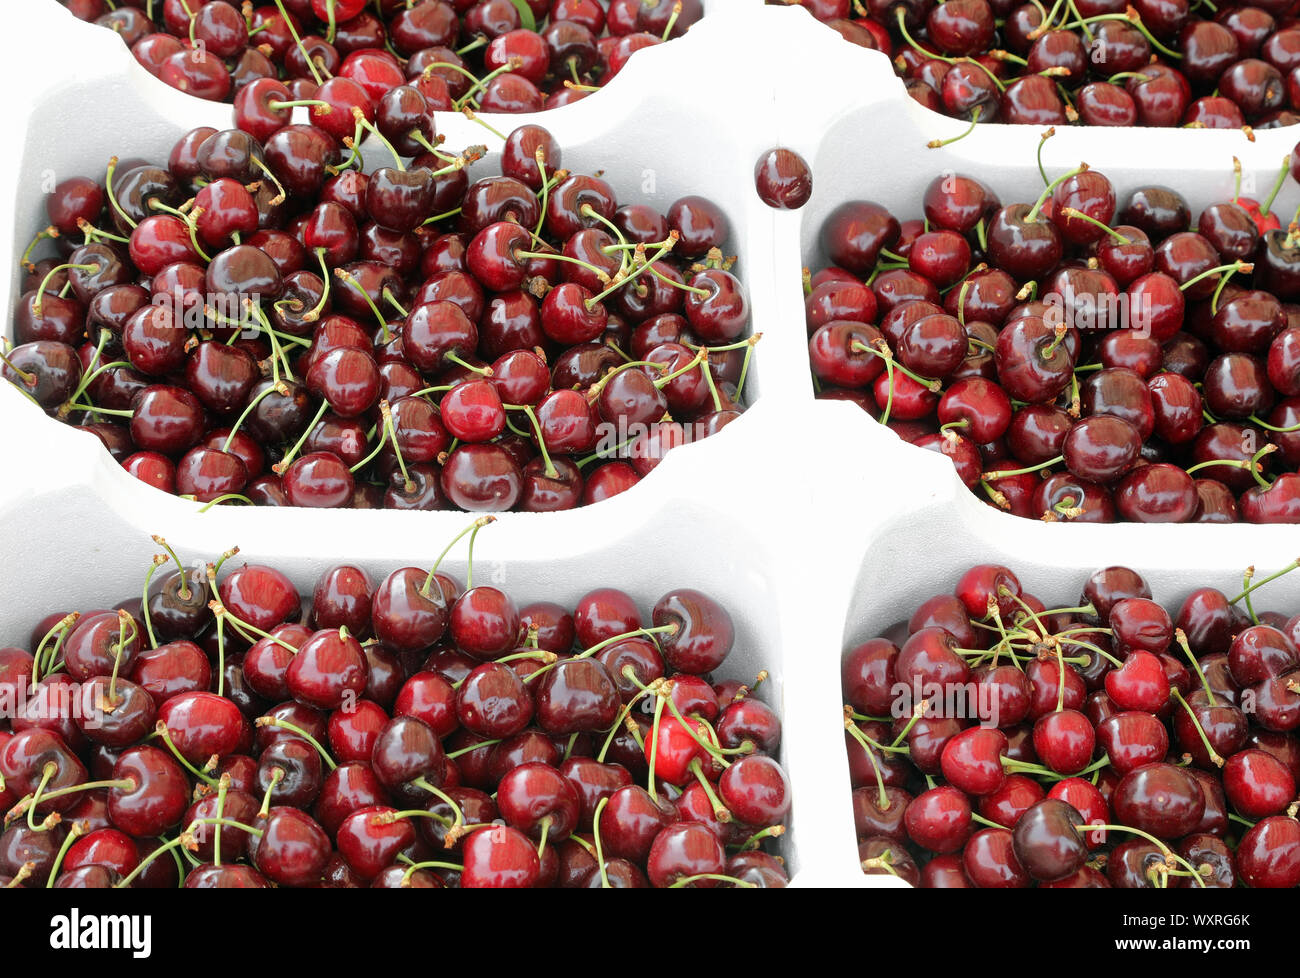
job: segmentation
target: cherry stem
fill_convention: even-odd
[[[850,349],[855,352],[860,352],[882,358],[887,366],[898,370],[920,385],[933,393],[941,389],[941,382],[922,377],[911,370],[895,359],[884,339],[878,339],[871,346],[856,340],[850,344]],[[892,368],[890,374],[890,386],[892,394]]]
[[[679,878],[668,887],[671,888],[683,888],[689,886],[698,881],[712,880],[731,883],[737,887],[744,888],[758,888],[757,884],[742,880],[736,877],[722,874],[701,873]]]
[[[471,530],[467,548],[466,583],[466,590],[472,589],[473,565],[473,552],[476,539],[478,532],[487,524],[480,521],[476,521]]]
[[[35,374],[25,371],[14,364],[7,355],[0,351],[0,361],[16,374],[23,383],[28,387],[34,387],[38,384],[38,379]],[[40,403],[33,400],[34,403]]]
[[[767,838],[776,838],[785,834],[787,828],[782,824],[777,824],[765,828],[753,834],[738,847],[739,851],[744,851],[758,848],[763,840]]]
[[[114,663],[108,693],[108,703],[111,708],[115,708],[119,702],[116,695],[116,684],[124,651],[129,641],[133,643],[138,637],[138,631],[133,617],[124,610],[119,610],[119,640],[112,648],[114,652]],[[126,638],[128,627],[131,634],[130,640]]]
[[[58,238],[60,234],[57,228],[51,225],[40,231],[36,235],[26,248],[20,260],[20,265],[30,271],[36,267],[30,260],[30,256],[41,241]]]
[[[257,814],[259,818],[264,818],[268,815],[271,802],[271,798],[276,788],[286,777],[286,773],[282,767],[276,766],[272,768],[268,786],[267,786],[262,803]]]
[[[294,21],[284,7],[283,0],[273,0],[283,20],[318,86],[322,85],[324,82],[317,68],[308,54],[295,25]]]
[[[699,367],[705,370],[709,370],[708,359],[708,349],[699,349],[694,357],[684,366],[666,375],[662,375],[651,382],[657,389],[661,389],[676,378]]]
[[[405,319],[409,314],[392,294],[388,286],[385,286],[381,293],[381,297],[390,303],[397,312]]]
[[[955,143],[965,138],[973,132],[979,120],[983,107],[977,104],[972,111],[968,127],[958,135],[945,139],[935,139],[926,143],[927,148],[936,149]],[[894,260],[905,261],[900,258]]]
[[[419,592],[423,596],[427,598],[435,576],[440,565],[455,544],[466,535],[495,521],[495,516],[485,516],[477,519],[460,531],[445,547],[433,564]]]
[[[1025,215],[1024,222],[1029,224],[1037,219],[1042,208],[1050,197],[1055,188],[1065,181],[1086,171],[1089,166],[1085,163],[1081,163],[1079,167],[1060,176],[1048,184],[1029,212]]]
[[[851,717],[847,715],[844,722],[846,731],[859,743],[872,766],[878,789],[878,799],[877,806],[882,812],[887,811],[891,806],[885,787],[883,776],[879,763],[871,746],[874,742],[861,731]]]
[[[545,465],[545,474],[549,479],[558,477],[558,471],[554,465],[546,446],[540,422],[532,405],[504,405],[509,409],[518,409],[524,411],[534,431],[537,444]]]
[[[601,750],[597,755],[597,762],[603,763],[615,735],[623,727],[634,705],[650,693],[649,688],[642,688],[623,705],[614,722],[609,729]],[[635,679],[634,667],[629,663],[622,671],[624,678]]]
[[[46,888],[53,889],[61,867],[68,851],[76,840],[87,831],[89,823],[83,820],[74,823],[70,828],[59,850],[48,874]]]
[[[886,849],[878,856],[866,859],[860,861],[860,866],[865,873],[878,869],[882,869],[889,875],[900,878],[898,872],[892,867],[892,850]]]
[[[272,726],[287,730],[305,740],[314,748],[331,771],[337,769],[337,764],[314,736],[302,727],[287,720],[271,715],[267,715],[258,718],[255,722],[256,727]]]
[[[1205,884],[1199,872],[1185,859],[1177,854],[1158,838],[1142,830],[1125,825],[1101,824],[1103,825],[1088,824],[1087,829],[1089,833],[1115,831],[1137,835],[1156,846],[1164,856],[1167,861],[1172,860],[1184,866],[1197,880],[1199,886],[1205,889]]]
[[[58,654],[64,640],[69,633],[72,627],[80,617],[80,613],[74,612],[65,616],[53,625],[42,638],[33,657],[32,686],[36,687],[40,678],[40,665],[47,645],[57,634],[57,638],[46,660],[53,664]]]
[[[1033,473],[1064,461],[1064,456],[1058,456],[1039,464],[1021,469],[985,472],[981,474],[981,478],[993,480],[1017,475]]]
[[[1076,208],[1070,207],[1063,207],[1061,213],[1067,217],[1083,221],[1093,225],[1101,229],[1122,245],[1128,245],[1132,243],[1130,239],[1112,228],[1108,225]]]
[[[216,786],[217,780],[194,767],[181,753],[172,740],[168,727],[164,721],[160,720],[155,724],[155,732],[163,741],[177,759],[190,773],[210,786]]]
[[[133,229],[137,226],[137,222],[126,213],[117,200],[112,186],[114,174],[119,161],[117,156],[112,156],[109,161],[106,171],[105,187],[111,206],[121,219]]]
[[[1170,695],[1187,713],[1197,732],[1206,750],[1210,761],[1217,767],[1222,767],[1225,763],[1224,759],[1214,748],[1210,742],[1206,733],[1191,707],[1176,686],[1171,686]]]
[[[476,366],[463,359],[459,354],[453,350],[444,354],[444,359],[461,367],[477,375],[484,377],[490,377],[494,375],[493,371],[490,367],[484,366]]]
[[[278,393],[284,397],[288,397],[290,393],[289,389],[281,382],[276,382],[264,389],[251,399],[237,419],[223,445],[223,451],[229,452],[235,436],[251,412],[265,399],[273,393]]]
[[[89,271],[99,271],[101,266],[97,263],[66,263],[52,267],[42,280],[37,290],[37,294],[32,304],[32,312],[39,318],[42,314],[42,301],[47,292],[48,285],[59,272],[68,270]]]
[[[1229,273],[1225,278],[1238,271],[1249,273],[1254,270],[1254,265],[1247,262],[1238,261],[1232,263],[1211,268],[1194,276],[1179,286],[1180,290],[1184,291],[1201,280],[1220,273]]]
[[[401,887],[409,887],[409,879],[416,871],[424,869],[444,869],[463,873],[464,865],[438,861],[422,861],[420,862],[410,862],[402,880]]]
[[[962,62],[970,63],[978,67],[986,73],[1000,91],[1005,91],[1006,87],[998,77],[979,61],[971,58],[950,58],[928,50],[924,48],[910,35],[905,22],[905,9],[901,5],[896,9],[897,17],[897,24],[900,34],[909,46],[930,58],[952,65]]]
[[[600,822],[602,813],[609,800],[609,796],[605,795],[600,798],[593,814],[593,836],[595,848],[595,856],[601,879],[601,888],[610,888],[605,861],[603,857],[603,849],[600,831]],[[650,763],[653,767],[653,756]],[[650,782],[653,784],[653,777]]]
[[[1290,564],[1272,574],[1251,583],[1240,593],[1228,603],[1234,604],[1246,598],[1255,590],[1291,572],[1300,566],[1300,557]]]
[[[1080,17],[1076,22],[1061,24],[1062,29],[1069,29],[1078,26],[1086,29],[1090,24],[1107,21],[1123,21],[1134,27],[1142,33],[1151,46],[1166,56],[1178,60],[1182,60],[1182,54],[1169,48],[1156,39],[1135,12],[1130,9],[1132,16],[1125,14],[1103,14],[1085,18]]]
[[[317,247],[314,251],[321,270],[322,293],[316,305],[302,316],[303,321],[308,323],[315,322],[323,311],[329,299],[330,289],[332,279],[326,264],[325,257],[327,249],[323,247]]]
[[[156,636],[152,627],[151,617],[149,609],[149,592],[151,581],[158,568],[166,564],[169,559],[166,554],[158,554],[153,557],[144,582],[142,598],[142,610],[145,626],[151,649],[156,649],[158,645]]]
[[[454,819],[444,838],[444,848],[453,848],[465,830],[465,821],[463,812],[455,800],[437,787],[428,782],[426,778],[420,777],[413,780],[412,784],[432,794],[449,807],[454,814]]]
[[[1283,159],[1281,168],[1278,173],[1269,195],[1261,206],[1261,216],[1267,216],[1271,214],[1272,205],[1282,187],[1289,172],[1290,159],[1289,156]]]
[[[225,652],[225,641],[224,632],[225,616],[219,615],[216,620],[216,626],[218,645],[218,673],[217,696],[224,696]]]
[[[168,556],[176,564],[181,576],[181,582],[177,593],[184,600],[188,601],[193,596],[185,571],[185,566],[175,552],[161,535],[152,535],[151,539],[165,550]]]
[[[271,199],[270,204],[275,205],[283,203],[287,196],[287,193],[278,179],[265,162],[256,156],[252,158],[253,164],[258,167],[275,186],[277,189],[277,195]]]
[[[278,382],[280,378],[279,373],[283,363],[284,373],[289,381],[295,381],[287,354],[280,345],[278,334],[271,325],[260,303],[250,298],[245,301],[246,307],[251,311],[258,321],[260,330],[265,333],[272,349],[273,382]]]
[[[1200,680],[1211,706],[1218,706],[1217,700],[1199,661],[1190,649],[1185,632],[1178,627],[1175,631],[1175,640],[1182,649]]]
[[[231,779],[229,774],[223,774],[218,781],[216,809],[216,818],[224,823],[224,810],[226,795]],[[213,864],[221,866],[221,832],[219,827],[213,839]]]
[[[115,884],[114,888],[128,888],[135,879],[156,859],[165,853],[173,851],[184,844],[188,837],[184,832],[175,837],[157,848],[137,864],[134,869]]]
[[[365,468],[380,454],[388,440],[389,428],[388,418],[383,418],[378,426],[370,431],[372,437],[377,430],[379,434],[379,440],[371,451],[357,463],[348,470],[355,473]],[[384,415],[382,407],[388,403],[384,400],[381,404],[381,419]],[[391,408],[388,413],[388,417],[391,418]]]
[[[493,746],[501,742],[500,738],[491,740],[482,741],[471,746],[460,749],[456,751],[450,752],[446,755],[449,759],[455,759],[463,755],[482,748]]]
[[[650,737],[648,769],[648,792],[654,801],[658,801],[655,775],[660,725],[665,702],[665,698],[657,696],[650,732]]]
[[[272,465],[272,471],[278,475],[283,474],[292,463],[318,424],[322,421],[330,406],[328,400],[322,400],[315,416],[304,429],[301,435],[292,447],[279,461]]]
[[[674,248],[679,236],[678,232],[674,229],[652,258],[646,260],[644,246],[639,244],[634,251],[633,260],[634,269],[629,275],[622,277],[615,276],[608,288],[584,301],[585,308],[589,311],[610,294],[619,288],[633,281],[647,270],[655,271],[653,267],[656,262]],[[688,290],[700,292],[704,291],[677,283],[672,283]]]
[[[516,56],[511,56],[507,62],[477,80],[460,99],[453,102],[453,109],[460,111],[471,103],[479,105],[473,97],[495,78],[505,73],[512,73],[522,66],[522,60]]]

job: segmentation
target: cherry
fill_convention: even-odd
[[[560,662],[545,673],[536,689],[537,720],[542,729],[555,736],[607,729],[617,716],[620,704],[618,689],[610,672],[603,662],[595,659],[576,659]]]
[[[530,888],[537,883],[541,868],[536,848],[526,836],[511,827],[498,825],[473,831],[464,841],[462,855],[464,866],[460,882],[462,887]]]
[[[469,730],[482,736],[498,738],[512,735],[524,729],[533,716],[535,702],[513,668],[493,661],[475,667],[465,679],[457,691],[456,707],[459,720]]]
[[[1097,724],[1097,739],[1110,759],[1111,765],[1121,776],[1143,765],[1163,759],[1168,750],[1169,738],[1163,726],[1149,713],[1138,711],[1118,712]]]
[[[1300,823],[1294,818],[1283,816],[1271,816],[1260,821],[1243,835],[1235,853],[1237,869],[1244,881],[1252,887],[1287,888],[1295,886],[1300,880]]]
[[[368,671],[365,656],[357,639],[341,628],[318,630],[298,648],[285,670],[285,685],[291,695],[300,702],[324,710],[335,709],[352,702],[365,690]]]
[[[972,795],[987,795],[999,789],[1007,779],[1001,761],[1006,749],[1006,737],[1000,730],[984,727],[974,727],[963,731],[952,738],[945,744],[940,758],[941,769],[946,780],[952,785]]]
[[[1282,761],[1261,750],[1249,749],[1238,752],[1228,759],[1223,768],[1223,787],[1228,800],[1239,813],[1248,819],[1260,819],[1283,813],[1295,799],[1295,778]]]
[[[1033,743],[1035,752],[1045,765],[1058,773],[1068,775],[1077,773],[1087,767],[1092,758],[1095,736],[1094,729],[1083,714],[1073,709],[1060,709],[1044,715],[1035,720],[1033,731]]]
[[[149,746],[136,746],[125,751],[113,766],[113,779],[131,787],[111,787],[109,794],[109,814],[115,825],[132,836],[141,837],[156,836],[179,823],[187,805],[188,784],[179,766],[164,752]]]
[[[964,794],[955,788],[942,786],[929,790],[916,797],[907,807],[904,822],[909,838],[919,846],[939,854],[953,853],[962,849],[971,831],[971,813],[969,803]]]
[[[372,804],[354,811],[343,820],[335,834],[338,851],[358,878],[367,881],[373,879],[395,860],[397,854],[403,851],[415,841],[415,831],[407,819],[391,818],[398,813],[390,807]]]
[[[502,778],[497,794],[497,802],[502,815],[508,824],[531,838],[557,842],[563,841],[578,826],[580,807],[579,793],[566,777],[550,765],[533,762],[514,767]]]
[[[1196,828],[1204,812],[1205,802],[1199,785],[1189,774],[1167,763],[1153,763],[1138,768],[1124,776],[1116,787],[1112,799],[1115,815],[1124,823],[1165,838],[1174,838],[1188,834]]]
[[[755,185],[760,199],[769,206],[779,209],[798,209],[808,202],[812,192],[812,177],[807,163],[795,151],[785,148],[775,148],[764,154],[755,165]]]
[[[425,586],[429,573],[417,568],[402,568],[389,574],[376,589],[371,598],[371,618],[375,636],[388,647],[398,652],[412,652],[432,647],[445,633],[448,621],[446,599],[440,587]]]
[[[314,819],[295,808],[276,807],[271,809],[265,818],[259,819],[262,834],[253,837],[249,845],[249,853],[253,863],[266,879],[281,885],[300,886],[319,881],[332,852],[330,841],[324,830]]]
[[[158,719],[167,729],[171,743],[180,755],[191,763],[201,765],[214,755],[220,757],[235,752],[243,736],[244,719],[236,706],[225,698],[206,692],[185,692],[172,697],[162,704],[158,711]]]

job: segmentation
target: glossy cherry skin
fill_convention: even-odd
[[[515,671],[507,665],[491,662],[476,667],[466,678],[457,692],[457,714],[462,724],[468,729],[483,736],[496,738],[509,736],[524,729],[533,715],[534,703],[531,695]]]
[[[339,852],[359,878],[370,881],[395,860],[397,854],[410,846],[416,839],[415,831],[407,819],[390,819],[397,811],[387,806],[370,806],[356,810],[342,821],[336,834],[336,844]]]
[[[434,580],[426,590],[427,571],[416,568],[402,568],[389,574],[376,589],[371,599],[371,619],[375,636],[388,647],[398,652],[412,652],[432,647],[445,633],[449,617],[445,596]]]
[[[909,804],[904,819],[908,837],[917,844],[930,851],[942,854],[956,852],[962,848],[971,831],[970,806],[964,794],[954,788],[942,786],[929,790],[918,796]]]
[[[547,764],[533,762],[520,765],[509,771],[502,779],[497,792],[497,801],[501,814],[509,825],[534,839],[546,838],[561,842],[577,827],[581,808],[578,794],[575,788],[559,771]]]
[[[499,825],[474,831],[464,840],[462,855],[464,870],[461,876],[461,886],[469,888],[530,888],[536,884],[541,868],[534,843],[526,836],[512,828]]]
[[[1034,749],[1043,763],[1059,773],[1069,775],[1082,770],[1091,762],[1096,733],[1091,724],[1084,715],[1073,709],[1056,710],[1041,717],[1035,722],[1033,732]]]
[[[1290,888],[1300,884],[1300,821],[1284,816],[1273,816],[1262,820],[1244,834],[1235,853],[1237,869],[1242,879],[1251,887]]]
[[[300,647],[290,662],[285,674],[286,685],[291,695],[300,702],[324,710],[336,709],[347,703],[354,703],[366,687],[368,668],[364,653],[358,640],[343,629],[323,629],[316,632]]]
[[[113,779],[131,783],[131,787],[113,787],[109,794],[109,814],[116,826],[131,835],[138,837],[156,836],[179,823],[188,803],[189,785],[181,769],[168,754],[149,746],[137,746],[129,749],[120,756],[113,769]]]
[[[309,816],[295,808],[275,806],[264,819],[259,819],[262,834],[253,838],[250,843],[250,856],[254,865],[269,880],[284,886],[303,886],[319,881],[332,852],[329,838],[319,824]]]
[[[654,627],[670,626],[670,630],[660,636],[660,645],[666,662],[677,671],[700,674],[712,671],[722,663],[731,649],[734,639],[734,626],[726,610],[712,598],[694,589],[679,589],[663,596],[655,605],[651,616]]]
[[[1235,754],[1228,759],[1223,769],[1223,784],[1228,800],[1242,817],[1250,819],[1261,819],[1269,816],[1282,814],[1295,799],[1295,779],[1284,763],[1272,755],[1260,750],[1248,749]]]
[[[604,663],[595,659],[577,659],[558,663],[546,672],[538,683],[534,694],[537,706],[537,722],[547,733],[562,735],[607,729],[617,716],[621,701],[617,686]]]
[[[1164,727],[1153,715],[1140,711],[1126,711],[1117,713],[1101,721],[1097,726],[1097,741],[1110,757],[1112,766],[1118,774],[1124,775],[1144,765],[1162,760],[1168,752],[1169,739]]]
[[[1204,812],[1205,802],[1200,787],[1190,775],[1180,769],[1166,763],[1155,763],[1135,769],[1125,776],[1116,787],[1112,800],[1116,817],[1122,822],[1164,838],[1176,838],[1196,829]]]
[[[760,198],[769,206],[780,209],[796,209],[802,207],[810,198],[812,191],[812,175],[806,162],[795,152],[786,148],[776,148],[761,156],[755,166],[755,186]]]

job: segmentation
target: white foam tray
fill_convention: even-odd
[[[950,588],[961,566],[988,559],[1009,564],[1043,599],[1070,599],[1092,568],[1126,562],[1144,571],[1160,597],[1175,599],[1198,582],[1231,588],[1247,563],[1279,567],[1300,554],[1300,530],[1244,526],[1047,526],[996,512],[962,488],[946,458],[909,447],[849,403],[815,403],[807,363],[800,269],[822,265],[816,234],[825,215],[846,199],[876,199],[903,219],[919,215],[921,193],[933,176],[948,169],[980,177],[1008,202],[1038,195],[1037,129],[988,124],[944,151],[924,147],[966,127],[915,105],[883,56],[845,43],[802,10],[762,6],[753,0],[711,0],[707,17],[679,41],[639,53],[605,90],[576,104],[531,117],[488,117],[503,132],[527,120],[548,126],[563,145],[565,166],[603,170],[622,199],[664,206],[685,193],[708,194],[727,211],[751,302],[753,329],[765,333],[750,370],[755,406],[715,438],[675,450],[642,485],[596,506],[558,514],[505,514],[479,537],[475,565],[521,598],[572,601],[592,587],[614,583],[649,604],[671,586],[699,586],[724,602],[737,622],[737,647],[723,672],[743,678],[764,667],[774,677],[766,697],[784,716],[783,758],[792,782],[796,808],[782,848],[799,886],[889,886],[897,881],[858,873],[840,707],[839,660],[844,645],[877,633],[934,592]],[[0,644],[19,641],[67,588],[83,602],[119,600],[135,589],[159,532],[187,557],[210,557],[237,543],[248,559],[274,564],[307,589],[321,569],[344,558],[379,574],[403,565],[427,565],[469,518],[463,514],[220,508],[209,511],[136,482],[91,437],[52,421],[0,383],[0,528]],[[65,46],[57,78],[39,62],[39,51],[0,36],[0,78],[23,79],[30,97],[13,122],[21,154],[0,154],[0,215],[14,231],[0,241],[0,309],[11,310],[20,284],[16,261],[31,230],[43,225],[43,183],[100,170],[113,153],[163,159],[177,136],[196,125],[229,126],[229,107],[196,100],[150,79],[115,37],[47,3],[32,3],[21,15]],[[1120,193],[1150,182],[1175,185],[1196,209],[1231,192],[1234,154],[1263,195],[1292,144],[1284,131],[1260,132],[1252,144],[1239,132],[1062,128],[1043,153],[1050,173],[1085,160],[1111,177]],[[802,211],[778,212],[761,205],[753,191],[752,164],[776,144],[793,148],[813,165],[814,195]],[[438,115],[450,146],[495,141],[486,131],[458,116]],[[1300,197],[1292,184],[1276,205],[1285,214]],[[493,172],[492,153],[475,172]]]

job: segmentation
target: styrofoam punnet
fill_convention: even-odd
[[[602,171],[624,201],[644,201],[663,209],[680,196],[696,192],[717,201],[732,221],[731,244],[753,305],[752,330],[766,333],[754,356],[746,389],[757,405],[716,437],[674,450],[642,486],[596,506],[559,514],[506,513],[477,539],[476,576],[508,589],[516,599],[570,602],[596,586],[617,586],[636,596],[646,611],[670,587],[698,587],[724,603],[737,623],[737,647],[720,673],[749,681],[762,668],[771,674],[762,695],[785,719],[809,693],[787,685],[784,650],[807,648],[783,596],[790,588],[780,535],[756,532],[768,515],[788,505],[775,481],[756,491],[763,457],[785,426],[784,402],[809,407],[802,337],[774,319],[769,256],[776,251],[772,213],[755,200],[749,175],[770,137],[751,111],[697,126],[699,96],[740,79],[754,93],[767,86],[760,64],[729,45],[712,20],[701,23],[679,42],[640,53],[607,89],[587,100],[531,118],[555,133],[567,167]],[[94,438],[48,418],[7,384],[0,384],[0,456],[8,461],[0,489],[0,522],[15,531],[0,570],[0,644],[26,644],[32,624],[61,602],[112,604],[136,592],[155,547],[150,534],[161,534],[187,560],[208,560],[237,544],[243,559],[277,566],[306,591],[332,563],[357,563],[378,579],[398,566],[427,566],[472,516],[458,512],[418,513],[217,507],[201,514],[197,505],[140,484],[117,465]],[[20,121],[22,157],[0,185],[0,207],[13,213],[11,237],[0,245],[11,274],[0,277],[0,303],[12,310],[21,284],[16,259],[44,218],[44,193],[66,176],[100,175],[112,155],[164,160],[178,136],[198,125],[229,128],[231,107],[192,99],[151,79],[113,35],[54,10],[45,18],[71,48],[73,69],[36,92]],[[809,812],[841,809],[837,799],[822,805],[821,756],[843,750],[837,741],[806,743],[799,724],[790,723],[780,758]],[[824,883],[826,866],[852,886],[862,875],[819,857],[821,826],[794,813],[779,848],[799,884]],[[470,173],[494,173],[499,140],[463,117],[439,114],[437,125],[451,147],[486,142],[492,151]],[[496,127],[507,132],[529,117],[494,117]],[[780,37],[769,35],[765,43],[774,57]],[[453,558],[447,568],[463,574],[463,560]]]

